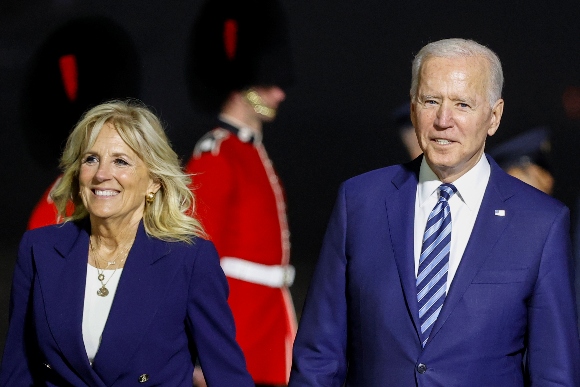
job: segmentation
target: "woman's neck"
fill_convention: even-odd
[[[130,223],[120,224],[95,220],[91,219],[91,238],[93,246],[104,249],[107,251],[113,252],[120,247],[123,248],[130,244],[134,241],[139,225],[139,221],[134,221]]]

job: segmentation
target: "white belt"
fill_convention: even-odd
[[[266,265],[253,262],[239,258],[231,257],[224,257],[220,259],[220,264],[226,276],[237,279],[274,288],[278,288],[291,286],[295,277],[295,268],[290,265]]]

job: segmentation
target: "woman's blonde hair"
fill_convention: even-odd
[[[63,171],[63,177],[51,195],[61,216],[65,221],[82,219],[89,215],[80,197],[79,174],[83,155],[94,143],[103,126],[107,123],[113,125],[121,138],[145,163],[153,180],[161,185],[152,203],[147,203],[143,218],[144,228],[149,235],[167,241],[183,241],[191,243],[193,236],[205,236],[202,226],[193,216],[194,197],[188,186],[191,182],[191,178],[182,171],[178,157],[171,146],[160,121],[149,109],[140,102],[135,100],[119,101],[115,100],[98,105],[86,112],[70,134],[61,158],[60,166]],[[66,216],[66,207],[70,200],[74,205],[74,211],[71,216]]]

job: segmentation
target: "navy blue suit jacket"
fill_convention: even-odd
[[[535,386],[580,386],[580,352],[573,290],[568,209],[558,201],[505,174],[490,157],[491,176],[469,241],[427,345],[422,349],[420,341],[413,252],[414,212],[420,157],[412,163],[379,169],[348,180],[341,186],[303,311],[295,344],[290,386],[371,386],[520,387],[531,383]],[[496,215],[495,210],[505,210],[505,216]]]
[[[141,224],[125,265],[102,337],[102,341],[91,368],[87,357],[82,336],[82,321],[90,224],[85,221],[41,228],[26,232],[22,240],[14,274],[10,308],[10,324],[0,374],[0,386],[46,385],[51,386],[127,386],[136,385],[191,386],[194,364],[198,356],[208,384],[219,386],[254,386],[246,370],[244,357],[235,340],[234,322],[227,303],[228,287],[213,243],[196,237],[193,245],[180,242],[167,242],[148,237]],[[138,383],[145,373],[149,379],[146,383]]]

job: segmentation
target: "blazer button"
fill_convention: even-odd
[[[53,368],[49,365],[51,364],[45,363],[44,363],[44,365],[47,369],[51,369]]]
[[[425,364],[421,363],[417,365],[417,370],[419,373],[424,374],[427,370],[427,366]]]
[[[141,374],[143,375],[139,376],[139,380],[138,378],[139,383],[144,383],[148,381],[149,379],[149,375],[147,374]]]

